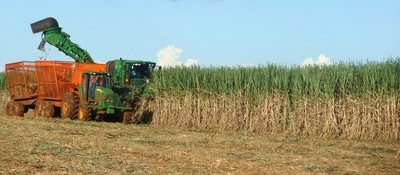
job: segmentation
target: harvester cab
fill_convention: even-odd
[[[107,62],[106,67],[107,72],[111,74],[113,83],[114,91],[118,93],[123,101],[127,101],[129,102],[136,101],[142,97],[151,97],[153,93],[147,88],[149,83],[152,81],[153,77],[152,73],[156,66],[155,62],[135,60],[128,60],[118,59],[120,60],[115,60]]]

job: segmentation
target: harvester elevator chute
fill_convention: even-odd
[[[43,32],[42,36],[42,40],[38,48],[39,50],[43,50],[46,42],[56,47],[61,51],[72,58],[77,62],[94,63],[94,61],[91,57],[89,53],[83,49],[78,45],[74,43],[69,39],[70,35],[62,31],[62,28],[60,28],[56,19],[49,17],[31,24],[31,28],[33,33]]]

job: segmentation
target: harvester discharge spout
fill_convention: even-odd
[[[33,33],[43,32],[42,36],[42,40],[38,48],[39,50],[43,50],[46,42],[56,47],[61,51],[72,58],[77,62],[94,63],[93,59],[91,57],[88,52],[83,49],[78,45],[74,43],[69,39],[71,36],[64,32],[62,32],[62,28],[60,28],[56,19],[49,17],[31,24],[31,28]]]

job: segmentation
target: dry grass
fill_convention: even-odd
[[[154,102],[151,103],[150,108],[154,111],[153,124],[157,125],[172,126],[177,126],[185,128],[211,129],[221,131],[248,132],[261,134],[318,138],[366,139],[371,140],[400,140],[400,99],[396,96],[391,97],[368,95],[364,98],[354,98],[350,96],[346,98],[319,97],[315,98],[304,98],[296,103],[291,104],[287,99],[278,94],[274,96],[258,97],[262,100],[253,103],[239,96],[232,98],[221,96],[215,96],[211,97],[187,95],[183,97],[156,97]]]
[[[277,127],[271,126],[279,125],[286,121],[291,122],[292,118],[280,117],[285,111],[282,105],[275,105],[281,98],[273,98],[265,101],[262,106],[264,118],[251,119],[239,116],[250,116],[257,114],[246,108],[246,103],[237,104],[233,111],[229,111],[234,103],[226,101],[206,101],[190,99],[183,99],[170,107],[157,112],[160,113],[182,110],[182,114],[187,115],[186,119],[171,113],[170,118],[156,114],[151,125],[125,125],[118,123],[84,122],[56,119],[37,118],[30,114],[26,118],[0,116],[0,174],[400,174],[400,141],[387,141],[328,139],[317,138],[317,136],[327,137],[323,134],[315,135],[318,131],[330,130],[337,131],[329,122],[317,131],[311,126],[317,124],[302,118],[298,124],[304,124],[304,130],[285,130],[284,125]],[[311,113],[315,115],[314,120],[328,116],[330,110],[322,111],[315,110],[321,106],[307,107],[313,103],[305,101],[304,106],[304,113]],[[370,105],[374,104],[388,110],[387,116],[399,110],[386,104],[394,103],[390,100],[380,103],[376,100],[371,100]],[[361,119],[355,118],[361,125],[350,126],[358,128],[370,120],[364,121],[362,115],[369,114],[356,112],[352,113]],[[240,129],[260,130],[261,126],[261,131],[275,135],[242,133]],[[191,130],[158,126],[161,122],[165,125],[186,126],[197,129]],[[334,103],[340,107],[359,103],[349,100]],[[380,125],[378,121],[376,126],[370,129],[384,134],[385,125]],[[0,98],[3,107],[8,99],[7,93]],[[350,122],[353,117],[343,118],[342,122]],[[191,111],[184,110],[188,104],[193,106]],[[227,128],[240,131],[226,133]],[[284,132],[293,132],[296,137],[291,136]],[[368,106],[363,110],[374,112]],[[350,129],[342,129],[343,133],[352,131]],[[232,123],[235,125],[222,125],[225,123]],[[369,133],[365,127],[362,131]],[[158,103],[165,99],[157,99]],[[219,131],[219,127],[226,128]]]
[[[6,104],[10,99],[9,93],[8,92],[4,90],[0,90],[0,114],[5,114],[5,108]]]
[[[144,174],[400,174],[400,142],[396,141],[388,142],[369,141],[316,139],[285,137],[274,137],[262,135],[244,134],[238,133],[234,134],[211,131],[194,131],[148,125],[125,125],[117,123],[86,122],[29,117],[21,118],[0,116],[0,174]]]

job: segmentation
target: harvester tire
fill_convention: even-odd
[[[135,112],[128,111],[124,111],[122,117],[122,123],[127,124],[139,124],[141,122],[141,118],[140,115],[139,115]]]
[[[53,118],[55,114],[55,107],[53,103],[49,102],[43,102],[42,109],[42,113],[43,117],[48,118]]]
[[[8,103],[7,101],[6,108],[6,115],[9,116],[18,116],[23,117],[24,115],[24,106],[23,104],[19,102],[9,101]]]
[[[122,117],[122,123],[127,124],[129,124],[131,120],[132,112],[128,111],[124,111]]]
[[[87,101],[82,100],[79,105],[79,108],[78,119],[82,121],[88,121],[93,119],[93,114],[92,110],[88,107]]]
[[[35,116],[38,117],[43,117],[43,103],[44,102],[40,101],[36,103],[35,108]]]
[[[79,100],[77,95],[71,92],[65,92],[61,104],[61,118],[66,119],[76,119],[78,116],[78,112]]]
[[[133,113],[132,113],[130,121],[130,123],[135,124],[139,124],[141,121],[142,117],[142,113],[135,112]]]

